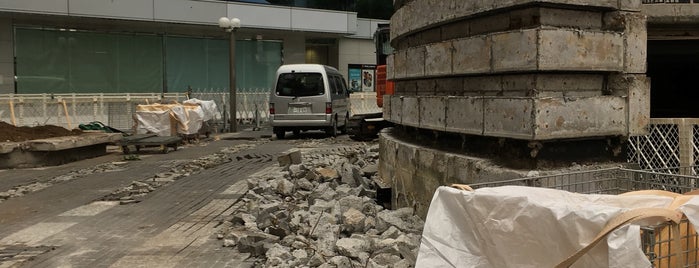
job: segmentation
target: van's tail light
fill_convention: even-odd
[[[270,103],[269,106],[269,114],[271,115],[275,114],[275,108],[274,103]]]
[[[326,104],[325,113],[328,114],[332,114],[333,110],[332,112],[332,104],[331,102],[327,102]]]

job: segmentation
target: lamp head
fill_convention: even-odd
[[[231,26],[231,20],[226,17],[222,17],[218,19],[218,24],[220,28],[229,29]]]
[[[230,27],[234,29],[240,28],[241,27],[241,23],[240,19],[236,18],[232,18],[231,20],[230,18]]]

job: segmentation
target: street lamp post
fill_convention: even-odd
[[[219,27],[224,29],[228,32],[230,32],[229,61],[229,92],[230,96],[229,100],[230,106],[230,132],[237,132],[237,110],[236,93],[237,95],[236,84],[235,54],[235,33],[237,29],[241,27],[240,19],[234,18],[221,17],[218,21]]]

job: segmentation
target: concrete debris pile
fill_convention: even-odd
[[[297,151],[279,158],[281,164],[287,164],[276,170],[248,180],[248,191],[242,199],[244,203],[232,219],[225,221],[219,235],[225,246],[236,247],[238,251],[251,254],[258,262],[256,266],[281,267],[410,267],[414,265],[424,223],[409,207],[393,211],[379,206],[374,199],[376,195],[376,187],[372,179],[376,176],[376,163],[378,159],[378,146],[367,147],[345,148],[334,151],[304,153],[303,163],[295,162]]]

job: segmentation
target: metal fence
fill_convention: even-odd
[[[687,118],[677,118],[673,119],[653,118],[648,126],[649,134],[645,136],[630,137],[628,147],[628,162],[638,164],[641,169],[649,169],[656,170],[663,169],[667,172],[672,173],[688,175],[699,175],[699,169],[697,167],[699,164],[699,119]],[[688,169],[679,169],[680,166],[685,167],[693,167]]]
[[[218,110],[215,120],[220,121],[228,117],[229,94],[215,90],[196,90],[189,93],[136,93],[114,94],[0,94],[0,120],[18,126],[56,125],[70,129],[77,128],[79,124],[98,121],[119,129],[131,129],[133,124],[133,114],[136,110],[136,105],[175,101],[181,102],[189,98],[195,98],[203,100],[212,100],[216,102]],[[237,118],[239,124],[251,123],[255,118],[256,110],[262,119],[267,118],[269,90],[259,89],[252,90],[241,90],[237,95]]]
[[[215,124],[222,126],[224,121],[229,117],[229,93],[224,89],[194,89],[190,92],[176,93],[136,93],[114,94],[0,94],[0,120],[18,126],[58,125],[69,129],[77,128],[79,124],[97,121],[122,130],[131,129],[133,125],[133,114],[136,110],[136,105],[175,101],[181,102],[190,98],[215,101],[218,109],[215,119]],[[253,124],[257,118],[262,123],[267,122],[269,118],[269,89],[239,89],[237,93],[236,117],[238,124]],[[352,114],[361,113],[380,112],[381,110],[376,104],[376,94],[373,92],[351,93]]]

